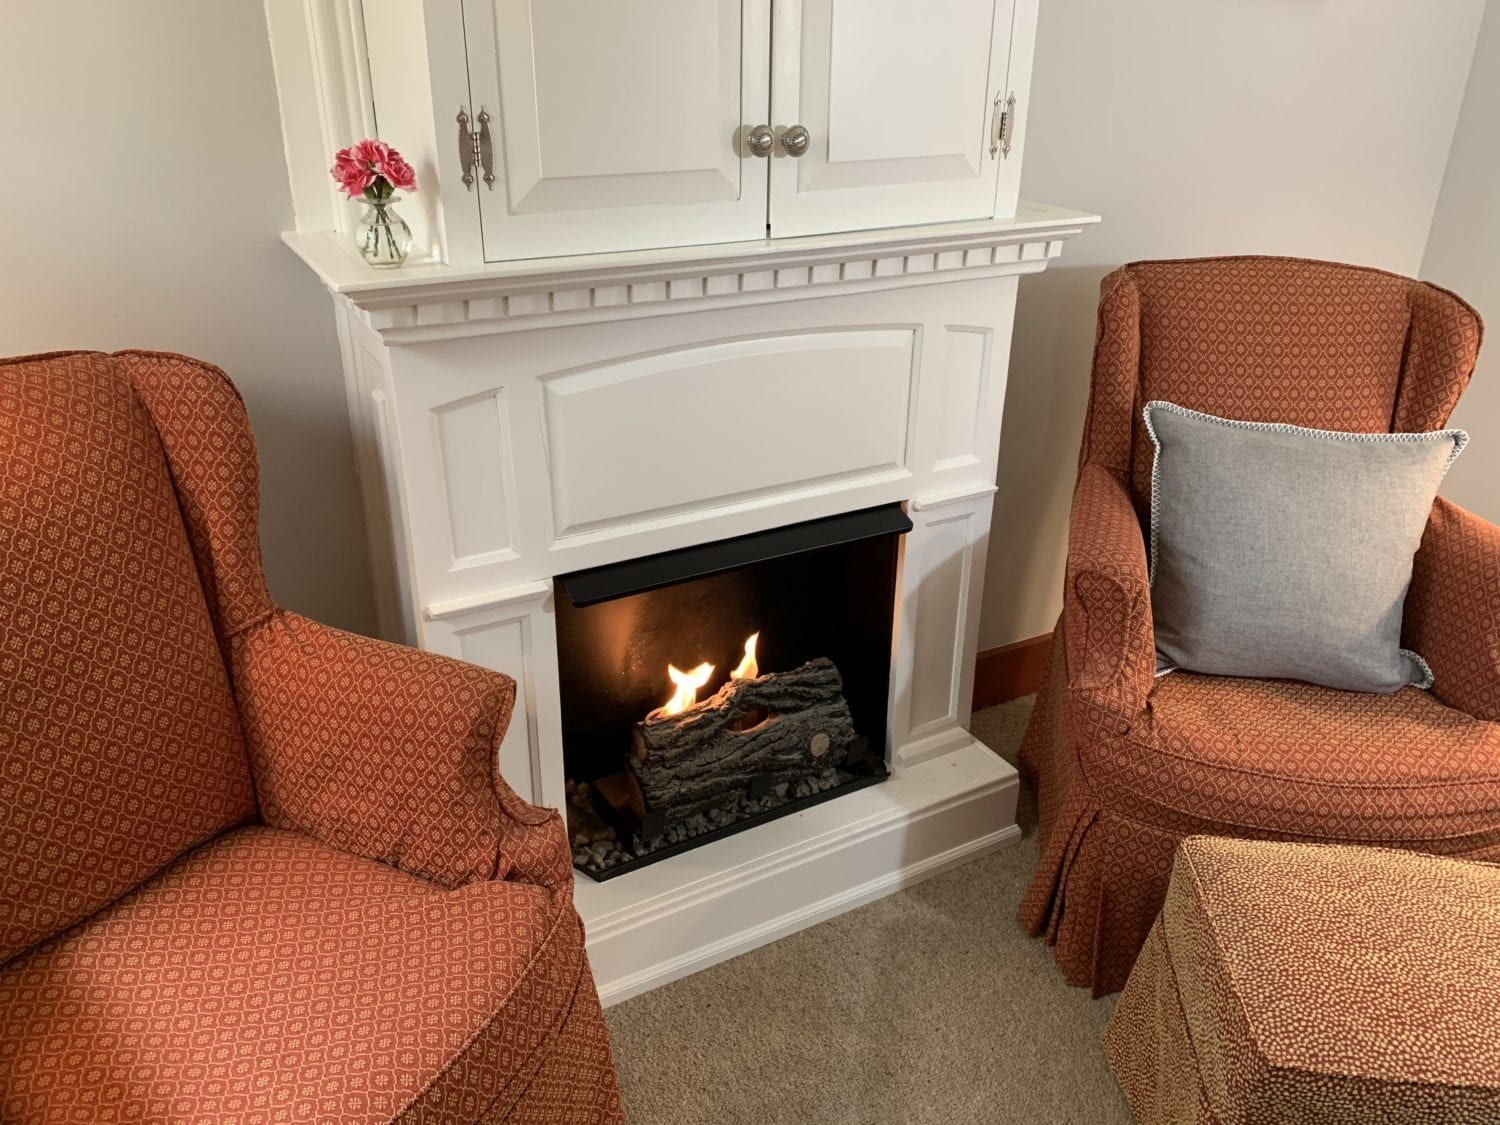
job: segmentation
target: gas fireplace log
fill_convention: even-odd
[[[812,776],[843,763],[856,734],[838,670],[829,659],[819,658],[791,671],[770,673],[748,680],[730,681],[713,696],[673,716],[654,714],[634,727],[630,768],[650,809],[662,810],[674,819],[721,804],[743,793],[752,780],[765,776],[772,785]]]

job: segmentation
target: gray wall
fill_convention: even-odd
[[[1105,221],[1068,244],[1060,261],[1042,275],[1022,279],[981,632],[981,648],[1000,645],[1049,631],[1060,607],[1067,520],[1087,386],[1098,281],[1111,268],[1134,259],[1249,252],[1339,259],[1415,274],[1420,266],[1479,24],[1483,0],[1357,0],[1042,0],[1022,195],[1100,213]]]
[[[1492,521],[1500,523],[1500,130],[1500,5],[1490,5],[1485,15],[1422,267],[1423,277],[1451,288],[1472,303],[1487,321],[1489,336],[1474,377],[1452,421],[1470,431],[1471,442],[1454,465],[1441,491],[1451,499]]]
[[[263,482],[263,541],[270,588],[283,605],[342,627],[374,632],[373,603],[331,307],[328,296],[277,237],[293,220],[264,14],[260,3],[189,0],[49,0],[7,5],[0,45],[0,157],[6,171],[0,205],[0,355],[67,349],[152,348],[186,353],[223,366],[245,395],[260,451]]]

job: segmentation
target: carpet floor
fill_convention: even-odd
[[[873,903],[620,1004],[606,1011],[629,1120],[635,1125],[728,1125],[797,1122],[860,1125],[1130,1122],[1130,1114],[1105,1063],[1100,1043],[1114,998],[1096,1000],[1064,983],[1044,942],[1027,937],[1016,923],[1016,909],[1037,857],[1035,802],[1023,787],[1020,813],[1023,841]],[[1029,698],[974,714],[973,731],[982,741],[1013,762],[1030,708]]]

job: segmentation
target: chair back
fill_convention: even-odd
[[[0,361],[0,962],[61,931],[114,900],[202,841],[255,817],[256,805],[238,712],[179,499],[156,427],[121,358],[86,352]]]
[[[1154,449],[1140,417],[1145,402],[1163,400],[1223,417],[1353,432],[1419,432],[1444,426],[1472,372],[1483,330],[1479,315],[1458,297],[1434,286],[1382,271],[1334,263],[1272,256],[1133,262],[1104,278],[1082,460],[1103,464],[1125,476],[1139,513],[1148,511]]]

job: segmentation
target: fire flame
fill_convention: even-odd
[[[758,677],[759,673],[756,651],[759,633],[757,632],[750,635],[744,643],[744,655],[740,663],[730,674],[730,680],[752,679]]]
[[[678,714],[695,704],[698,690],[707,682],[714,672],[714,665],[705,662],[688,672],[684,672],[672,665],[668,664],[668,675],[676,687],[675,693],[660,709],[661,714],[670,716]]]

